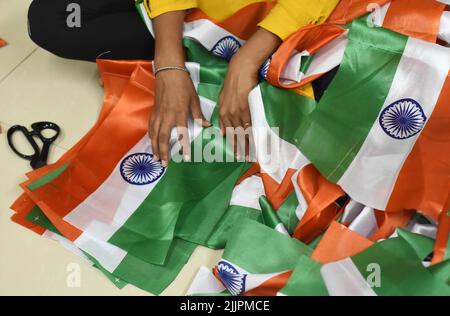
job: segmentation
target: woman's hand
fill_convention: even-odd
[[[201,119],[203,126],[210,126],[209,122],[205,120],[202,114],[198,97],[191,79],[188,73],[178,70],[167,70],[159,72],[156,76],[155,103],[152,115],[149,124],[149,134],[151,138],[152,149],[156,160],[161,159],[164,166],[167,166],[169,159],[169,142],[172,129],[177,126],[178,137],[182,144],[183,151],[183,155],[187,158],[189,146],[187,131],[187,123],[190,113],[194,119]],[[175,11],[163,14],[154,19],[155,43],[155,55],[154,66],[156,69],[170,66],[185,67],[185,55],[182,43],[182,32],[185,14],[185,11]]]
[[[235,155],[240,159],[245,150],[245,159],[248,160],[250,141],[246,129],[251,126],[251,118],[248,100],[249,93],[258,84],[258,71],[259,67],[255,64],[242,60],[237,54],[231,61],[228,67],[227,73],[223,88],[219,97],[219,108],[220,126],[222,135],[226,135],[229,140],[234,146]],[[243,143],[243,138],[248,138]],[[242,127],[239,131],[235,129]]]
[[[231,60],[227,72],[223,88],[219,97],[219,107],[220,127],[223,135],[226,135],[234,146],[235,153],[240,149],[245,148],[245,158],[248,160],[250,141],[249,134],[246,130],[242,138],[241,132],[234,130],[240,127],[245,130],[251,126],[251,119],[248,101],[248,97],[251,90],[258,84],[258,72],[260,67],[273,53],[281,43],[281,39],[272,33],[264,29],[260,28],[235,55]],[[239,151],[238,158],[241,155]]]
[[[194,86],[188,73],[175,70],[161,72],[157,74],[156,79],[155,104],[152,116],[149,123],[149,134],[151,138],[152,149],[156,160],[161,159],[164,166],[167,166],[169,159],[169,142],[172,129],[176,127],[178,131],[178,136],[183,146],[184,155],[189,147],[187,131],[187,123],[190,112],[194,119],[202,120],[204,126],[209,126],[209,122],[204,119],[200,106],[199,99]]]

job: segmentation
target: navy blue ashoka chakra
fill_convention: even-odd
[[[234,37],[232,36],[226,36],[218,41],[211,50],[212,54],[213,54],[219,57],[230,61],[234,54],[238,51],[241,46],[240,42]]]
[[[240,274],[238,270],[231,264],[225,261],[221,260],[218,264],[217,268],[217,272],[222,281],[225,286],[230,292],[233,295],[239,295],[245,292],[246,283],[246,279],[247,275],[245,274]]]
[[[401,99],[387,106],[381,113],[379,119],[379,123],[386,134],[393,138],[402,140],[409,138],[419,133],[423,128],[427,119],[421,106],[418,102],[412,99]]]
[[[144,185],[149,184],[156,181],[162,176],[164,172],[164,168],[159,161],[155,161],[152,154],[146,153],[136,153],[128,156],[123,159],[120,165],[120,172],[124,180],[131,184],[138,185]]]

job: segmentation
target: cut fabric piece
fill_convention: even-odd
[[[152,87],[152,78],[143,68],[138,68],[126,92],[136,100],[130,107],[129,99],[122,99],[88,144],[65,171],[51,185],[41,187],[33,192],[36,197],[42,199],[44,213],[57,208],[59,216],[64,216],[64,221],[74,227],[73,234],[79,234],[78,230],[100,241],[114,244],[122,249],[151,263],[163,264],[174,233],[183,238],[196,243],[206,243],[212,230],[227,208],[233,186],[248,166],[244,163],[176,163],[166,170],[152,160],[150,144],[146,131],[148,116],[144,113],[150,109],[152,97],[149,90],[141,87]],[[139,122],[133,125],[133,131],[117,138],[119,146],[115,147],[99,145],[105,133],[109,133],[108,127],[123,122],[121,118],[134,116]],[[209,140],[201,136],[200,147],[213,144],[217,148],[223,147],[225,156],[232,155],[231,149],[219,145],[219,139]],[[82,196],[71,193],[71,199],[64,198],[53,190],[68,187],[63,191],[70,192],[78,191],[77,185],[83,187]],[[202,104],[205,115],[210,119],[214,109],[215,103],[202,98]],[[176,194],[172,193],[173,203],[168,203],[167,194],[157,192],[166,185],[180,191]],[[87,166],[96,172],[95,184],[88,179],[83,179]],[[148,166],[149,173],[142,176],[133,173],[133,166]],[[205,216],[209,209],[208,203],[213,203],[216,210],[220,209],[219,201],[223,201],[222,211]],[[192,141],[199,135],[202,129],[191,124]],[[192,69],[194,78],[199,78],[203,76],[193,64]],[[170,223],[168,230],[166,226],[148,227],[162,221]],[[94,157],[102,158],[102,169],[94,167],[99,163]],[[195,193],[204,203],[194,203]],[[148,203],[152,205],[153,212],[144,212],[144,208],[151,207]],[[185,186],[190,187],[190,192],[182,193]],[[78,178],[80,174],[82,182],[74,182],[73,178]],[[198,84],[199,93],[202,94],[203,86]],[[157,200],[161,201],[161,208],[158,212]],[[199,231],[199,220],[204,222]],[[204,87],[208,82],[208,78],[204,78]],[[167,208],[178,209],[174,213]],[[153,237],[155,242],[149,242]],[[145,244],[146,249],[140,249]],[[183,198],[187,204],[183,205]],[[155,218],[161,216],[160,220]]]
[[[221,281],[232,295],[275,295],[287,282],[291,271],[302,254],[310,256],[311,249],[305,245],[298,241],[282,234],[270,228],[256,222],[245,220],[235,227],[226,247],[222,258],[215,268],[215,274]],[[268,257],[266,253],[273,253],[277,255]],[[263,255],[267,259],[259,260]]]
[[[277,294],[279,296],[327,296],[328,292],[325,284],[321,276],[320,271],[323,265],[305,255],[301,255],[300,259],[287,283]]]
[[[390,29],[403,34],[409,36],[435,43],[440,34],[440,30],[445,26],[446,21],[441,19],[443,15],[446,5],[434,0],[396,0],[388,3],[380,9],[375,9],[373,13],[369,17],[375,25]]]
[[[300,131],[302,126],[308,123],[309,117],[316,107],[315,102],[303,96],[271,86],[263,82],[250,93],[249,103],[252,121],[256,157],[259,164],[267,198],[274,210],[281,208],[294,189],[297,200],[296,205],[284,206],[282,212],[291,212],[290,216],[286,214],[281,215],[280,220],[284,219],[290,221],[286,227],[295,225],[295,237],[306,242],[311,240],[335,218],[341,209],[334,202],[345,194],[338,186],[331,183],[322,177],[298,148],[298,144],[303,136]],[[278,102],[282,102],[285,111],[279,111]],[[270,149],[270,156],[266,153]]]
[[[58,241],[64,240],[64,245],[70,245],[70,250],[74,251],[74,247],[78,247],[84,251],[81,252],[117,286],[123,286],[125,281],[133,284],[153,294],[160,294],[173,280],[187,261],[196,246],[195,244],[190,244],[181,240],[175,240],[164,266],[151,265],[130,255],[125,254],[122,260],[115,266],[111,266],[111,262],[117,261],[113,254],[121,251],[112,246],[89,237],[85,235],[78,239],[73,243],[61,237],[59,237],[60,233],[52,223],[38,207],[34,206],[31,210],[23,209],[18,209],[19,213],[26,221],[35,225],[39,225],[45,231],[41,234],[45,237],[50,236],[57,237]],[[44,185],[45,184],[42,180],[34,186]],[[53,177],[49,176],[47,181]]]
[[[438,139],[450,132],[440,123],[447,114],[448,75],[450,67],[450,52],[448,48],[403,36],[381,28],[371,28],[361,21],[355,21],[349,33],[349,42],[344,59],[335,78],[314,111],[310,116],[311,120],[300,129],[303,136],[298,143],[302,152],[326,178],[340,185],[351,198],[374,209],[387,210],[419,209],[436,219],[447,196],[448,179],[446,175],[450,173],[447,163],[441,162],[441,154],[430,155],[436,149],[441,153],[448,150]],[[359,55],[359,51],[365,51],[364,56]],[[422,177],[414,177],[419,171]],[[425,165],[419,161],[428,161]]]
[[[279,217],[275,211],[271,206],[267,199],[264,196],[260,198],[260,203],[262,211],[263,223],[267,226],[274,229],[275,230],[282,234],[290,236],[289,235],[289,233]]]
[[[191,284],[186,294],[186,295],[191,296],[232,296],[229,292],[223,284],[223,283],[218,280],[211,270],[206,267],[202,266],[199,270]]]
[[[260,205],[258,201],[264,194],[264,189],[261,178],[257,176],[250,176],[234,187],[228,209],[214,229],[211,235],[205,245],[211,248],[217,249],[221,249],[225,248],[226,243],[229,238],[234,226],[242,220],[245,219],[253,220],[259,222],[263,222],[263,216]]]
[[[442,277],[447,266],[443,265],[435,269],[428,269],[424,267],[418,253],[422,254],[431,249],[429,246],[420,246],[421,236],[409,236],[409,242],[404,236],[378,242],[359,253],[350,257],[322,265],[310,259],[302,257],[285,288],[279,292],[283,295],[308,295],[309,291],[305,289],[306,285],[312,287],[312,293],[319,295],[355,296],[392,295],[449,295],[450,288]],[[417,254],[417,249],[421,249]]]
[[[236,161],[232,148],[219,134],[217,102],[227,70],[228,61],[245,42],[257,19],[258,12],[239,25],[235,16],[219,24],[198,12],[189,17],[185,26],[186,65],[199,96],[203,113],[213,126],[205,129],[189,120],[192,162],[183,161],[175,129],[171,136],[172,160],[167,169],[154,159],[147,133],[148,120],[153,109],[154,79],[151,62],[98,62],[105,85],[105,101],[98,120],[87,135],[54,164],[28,174],[29,180],[21,185],[25,192],[14,204],[14,221],[40,234],[57,240],[64,246],[90,260],[110,278],[115,277],[156,294],[161,293],[176,276],[197,245],[225,249],[223,258],[212,271],[202,269],[190,294],[241,295],[305,295],[309,293],[340,295],[447,294],[448,223],[447,219],[450,165],[446,153],[450,151],[449,134],[450,50],[439,45],[412,38],[381,28],[370,28],[363,18],[343,27],[329,24],[301,34],[308,40],[279,53],[262,67],[260,76],[264,78],[274,73],[277,81],[296,83],[312,69],[318,75],[334,62],[341,63],[339,72],[318,104],[303,90],[281,89],[262,79],[249,96],[257,164]],[[413,218],[417,209],[432,223],[431,227]],[[276,145],[272,151],[264,151],[272,139]],[[364,1],[357,1],[354,8],[356,13]],[[412,231],[402,231],[392,234],[400,226]],[[376,276],[377,269],[381,269],[383,278]],[[431,249],[434,253],[430,268]]]
[[[310,258],[322,263],[327,263],[344,259],[350,257],[359,253],[373,245],[373,242],[367,239],[343,225],[336,222],[333,222],[325,233],[312,254]]]

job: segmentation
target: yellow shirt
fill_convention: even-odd
[[[258,24],[260,26],[284,39],[302,27],[311,24],[318,24],[324,22],[336,7],[340,0],[241,0],[146,0],[148,5],[150,18],[153,18],[170,11],[184,10],[192,8],[200,8],[204,13],[217,20],[221,21],[227,18],[247,5],[258,2],[275,2],[274,7],[265,19]]]

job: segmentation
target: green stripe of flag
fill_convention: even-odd
[[[327,296],[328,292],[322,278],[320,271],[322,264],[319,263],[308,257],[309,256],[302,255],[295,268],[288,282],[284,288],[279,291],[284,295],[293,296]]]
[[[271,85],[266,82],[262,82],[259,86],[264,104],[264,108],[267,122],[270,127],[274,128],[278,128],[280,137],[284,140],[298,147],[299,142],[303,136],[301,129],[302,126],[308,124],[310,115],[316,107],[316,101],[288,90],[278,88]]]
[[[196,244],[179,239],[175,239],[170,247],[166,261],[164,266],[147,263],[131,255],[126,255],[117,268],[111,273],[104,269],[98,261],[92,256],[85,252],[83,252],[94,265],[97,268],[112,282],[119,288],[123,288],[128,283],[132,284],[144,290],[157,295],[164,291],[176,277],[190,257],[192,253],[196,248]],[[41,210],[36,206],[31,213],[27,216],[27,220],[55,233],[62,235],[49,220]]]
[[[180,162],[182,163],[171,163],[164,176],[130,218],[115,233],[109,240],[109,242],[151,263],[164,264],[165,257],[174,236],[200,244],[205,244],[215,225],[227,209],[233,188],[240,176],[249,168],[251,164],[239,163],[222,163],[218,162],[210,163]],[[223,142],[223,139],[212,139],[214,143],[220,148],[219,142]]]
[[[244,220],[237,224],[230,236],[222,258],[246,270],[251,273],[264,274],[292,270],[302,254],[309,256],[312,251],[309,247],[297,240],[285,235],[281,234],[269,227],[254,221]]]
[[[281,224],[284,227],[277,213],[272,207],[270,203],[266,197],[265,196],[261,196],[259,200],[259,202],[262,212],[263,223],[267,226],[273,229],[277,229],[277,226]]]
[[[203,245],[207,244],[215,226],[226,212],[234,186],[239,178],[252,164],[241,162],[230,163],[214,162],[197,162],[192,162],[171,163],[167,169],[164,176],[129,219],[115,233],[108,241],[113,244],[148,262],[158,264],[164,264],[166,254],[174,237],[178,237],[185,240]],[[201,61],[203,65],[207,65],[208,71],[204,71],[200,67],[200,80],[202,84],[198,87],[204,90],[213,89],[210,93],[204,91],[200,94],[216,98],[226,70],[226,62],[213,56],[198,43],[191,40],[185,40],[189,61],[197,62]],[[234,157],[233,150],[223,137],[214,137],[211,131],[218,126],[208,129],[204,129],[198,137],[191,143],[191,153],[201,152],[206,148],[213,148],[218,151],[224,161],[232,161]],[[217,118],[217,106],[212,115]],[[217,69],[223,69],[223,73]]]
[[[68,163],[60,167],[45,175],[31,183],[26,186],[30,190],[35,190],[41,186],[42,186],[50,182],[59,176],[62,172],[66,170],[69,165]]]
[[[296,214],[296,210],[299,204],[297,198],[296,194],[293,190],[288,197],[283,203],[278,210],[277,213],[281,221],[291,235],[293,234],[299,222],[299,220]]]
[[[373,271],[367,268],[374,264],[378,264],[380,268],[380,282],[379,287],[373,287],[373,290],[379,295],[450,295],[450,287],[445,284],[422,265],[422,260],[418,256],[415,249],[421,245],[417,244],[413,248],[410,243],[404,238],[400,234],[398,238],[392,238],[375,244],[366,250],[356,255],[351,258],[362,275],[367,280]]]
[[[446,260],[442,262],[441,263],[430,266],[428,269],[433,275],[445,283],[449,286],[450,286],[450,260]]]
[[[160,294],[176,277],[195,249],[196,244],[179,239],[175,239],[168,250],[168,254],[164,266],[156,265],[145,262],[129,254],[128,253],[113,273],[106,271],[93,256],[83,252],[105,276],[113,282],[119,288],[124,286],[124,280],[154,294]],[[46,216],[38,206],[35,206],[26,217],[27,220],[55,233],[62,235]],[[28,185],[29,190],[34,190],[52,181],[58,176],[67,168],[68,164],[52,171]]]
[[[368,134],[387,96],[407,41],[407,37],[381,28],[369,28],[361,21],[355,21],[349,33],[349,43],[342,63],[336,76],[313,113],[309,122],[301,127],[300,135],[303,135],[299,146],[302,152],[321,172],[325,176],[333,182],[337,182],[354,159]],[[372,82],[378,82],[377,87]]]
[[[235,205],[231,205],[217,225],[214,227],[212,235],[209,238],[206,244],[207,247],[215,249],[221,249],[225,248],[226,243],[230,236],[232,230],[238,223],[244,219],[248,219],[262,223],[261,211],[253,208]]]

